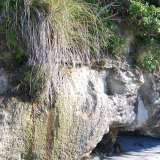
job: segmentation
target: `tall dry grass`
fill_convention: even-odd
[[[42,0],[38,1],[34,0],[20,0],[23,2],[23,6],[18,6],[17,2],[16,9],[10,6],[10,0],[9,0],[5,9],[4,7],[6,19],[13,18],[12,25],[10,25],[10,29],[15,30],[19,35],[18,39],[26,45],[26,55],[28,58],[28,65],[32,68],[30,72],[32,78],[31,81],[36,81],[37,78],[42,77],[43,85],[42,89],[52,98],[54,93],[53,89],[57,85],[58,81],[58,69],[67,68],[76,68],[77,66],[90,65],[91,60],[94,59],[99,60],[104,54],[101,49],[107,46],[107,40],[109,36],[109,31],[105,27],[99,15],[98,16],[99,11],[97,6],[84,2],[86,1],[72,0]],[[37,94],[42,92],[38,92],[34,93],[34,89],[30,82],[30,94]]]

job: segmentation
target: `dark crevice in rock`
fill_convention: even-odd
[[[132,131],[121,131],[118,129],[112,129],[114,130],[110,130],[109,133],[105,134],[102,139],[92,151],[90,155],[87,158],[96,156],[101,157],[111,156],[112,154],[117,155],[117,154],[120,155],[124,153],[125,151],[124,152],[123,147],[122,145],[120,141],[119,143],[119,137],[124,136],[138,136],[143,134],[138,130]],[[85,157],[84,160],[86,160]]]
[[[107,95],[122,94],[125,92],[125,87],[123,83],[111,77],[112,78],[107,78],[106,80],[108,88],[107,93]]]
[[[106,78],[105,81],[107,86],[107,90],[106,94],[110,96],[117,94],[124,94],[126,92],[125,83],[123,82],[121,78],[122,78],[120,75],[121,69],[119,67],[115,67],[109,70],[109,74]]]
[[[108,156],[112,154],[112,153],[116,153],[119,154],[121,152],[122,148],[121,144],[116,140],[116,137],[118,133],[118,129],[112,129],[114,130],[110,130],[109,133],[105,134],[102,139],[93,150],[91,154],[95,154],[100,153],[104,154]]]
[[[141,132],[137,130],[133,130],[135,131],[125,131],[119,132],[117,136],[130,135],[141,135]]]

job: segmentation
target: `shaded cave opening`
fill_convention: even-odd
[[[119,154],[121,152],[122,148],[121,144],[117,141],[117,137],[119,133],[120,132],[116,129],[112,130],[111,130],[106,134],[104,134],[101,140],[93,150],[92,149],[91,155],[95,155],[94,154],[109,156],[113,154]]]
[[[140,132],[136,130],[134,131],[120,131],[116,129],[112,130],[111,130],[106,134],[104,134],[101,140],[92,151],[90,155],[91,157],[98,156],[102,158],[112,156],[122,156],[120,155],[125,154],[126,151],[123,146],[123,138],[121,137],[128,137],[128,141],[129,141],[129,137],[136,137],[145,136],[140,133]],[[143,144],[140,140],[140,142],[134,143],[134,146],[142,147],[143,149]]]

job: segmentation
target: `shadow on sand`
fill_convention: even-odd
[[[160,139],[156,138],[149,137],[138,135],[131,134],[129,135],[125,134],[117,136],[117,139],[121,144],[123,148],[122,152],[118,155],[119,154],[112,154],[111,156],[107,157],[102,157],[99,159],[104,160],[128,160],[126,159],[133,160],[160,160]]]

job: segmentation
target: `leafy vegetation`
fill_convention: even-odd
[[[26,58],[25,54],[24,43],[21,43],[20,37],[18,31],[18,10],[23,7],[23,1],[21,0],[16,1],[12,0],[2,0],[0,3],[0,9],[3,14],[0,17],[0,23],[1,25],[0,30],[0,34],[5,40],[7,45],[6,47],[6,51],[3,52],[0,56],[2,61],[9,67],[14,68],[19,66]],[[20,6],[20,8],[17,7]],[[13,11],[14,9],[14,13]]]
[[[1,33],[5,35],[6,40],[8,48],[7,51],[10,53],[13,60],[13,65],[17,67],[27,57],[28,59],[27,68],[33,68],[24,75],[23,82],[27,84],[30,89],[30,93],[35,93],[37,90],[37,85],[42,84],[37,77],[42,77],[40,81],[46,82],[46,88],[50,88],[54,82],[47,82],[46,76],[52,81],[52,75],[56,67],[57,68],[67,67],[70,65],[75,68],[77,62],[83,64],[89,64],[91,59],[94,57],[99,58],[102,53],[102,49],[107,48],[110,32],[105,26],[103,22],[101,17],[97,15],[99,11],[99,5],[93,5],[83,1],[69,0],[39,0],[41,1],[33,0],[16,0],[18,1],[10,0],[0,2],[1,10],[2,14],[1,15],[1,23],[4,27]],[[4,59],[8,61],[8,57]]]
[[[136,1],[130,0],[130,3],[127,10],[128,14],[127,13],[126,21],[130,22],[128,26],[131,28],[134,33],[135,39],[137,43],[137,58],[136,60],[140,66],[142,66],[150,71],[154,70],[158,67],[160,58],[159,59],[160,53],[160,7],[157,7],[149,3],[149,1],[145,1],[135,0]]]
[[[117,34],[118,30],[119,29],[117,24],[113,21],[112,20],[108,20],[107,23],[106,27],[109,28],[110,31],[112,31],[112,33],[108,42],[108,47],[107,49],[109,54],[123,54],[125,53],[124,48],[126,45],[124,38],[120,35]]]
[[[137,61],[139,65],[143,66],[143,67],[148,69],[150,71],[156,70],[156,69],[159,64],[160,47],[159,42],[156,38],[148,36],[144,36],[146,37],[141,38],[143,37],[137,37],[137,44],[138,48],[136,61]]]
[[[6,65],[10,65],[15,67],[19,67],[21,63],[28,59],[26,64],[28,69],[30,69],[23,74],[23,81],[30,89],[30,93],[36,94],[37,90],[42,90],[44,87],[48,89],[48,94],[52,94],[51,92],[54,82],[55,77],[53,77],[55,71],[61,68],[75,67],[79,64],[84,65],[90,65],[93,58],[99,61],[107,54],[124,54],[126,44],[124,38],[126,34],[119,31],[123,29],[132,36],[137,47],[134,56],[138,65],[152,71],[158,67],[160,60],[160,11],[159,2],[144,0],[124,0],[120,1],[116,0],[105,0],[101,1],[89,0],[33,0],[2,0],[0,3],[0,12],[2,13],[0,16],[0,33],[5,39],[7,43],[7,49],[0,54],[0,61],[4,61]],[[119,17],[121,17],[121,21],[117,21]]]
[[[154,56],[153,54],[147,54],[147,55],[141,63],[143,67],[144,67],[151,71],[156,69],[156,68],[158,64],[158,56]]]
[[[120,1],[106,0],[106,3],[113,3],[119,5],[116,7],[112,8],[112,13],[117,13],[118,11],[118,16],[120,16],[122,20],[121,23],[121,27],[127,32],[124,34],[130,34],[125,36],[132,36],[137,47],[136,49],[136,53],[134,55],[135,60],[137,61],[137,65],[138,65],[147,69],[150,71],[156,70],[160,62],[160,10],[160,3],[159,1],[151,0],[126,0]],[[124,45],[123,42],[122,45]]]
[[[149,5],[149,3],[143,3],[140,1],[136,0],[136,1],[131,0],[130,3],[129,7],[127,11],[131,20],[131,24],[135,25],[134,31],[135,30],[137,35],[146,36],[153,36],[160,32],[160,8],[153,5]]]

